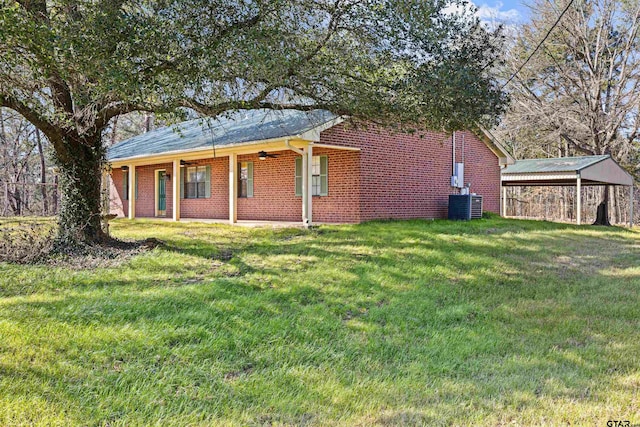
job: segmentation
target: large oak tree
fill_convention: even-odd
[[[60,172],[63,195],[58,242],[68,244],[100,240],[100,183],[105,151],[102,135],[114,117],[135,111],[170,112],[187,108],[205,116],[215,116],[227,110],[258,107],[311,109],[324,107],[336,113],[387,124],[448,129],[467,127],[479,121],[494,121],[506,101],[490,73],[499,59],[500,36],[487,30],[469,13],[450,13],[449,1],[433,0],[65,0],[0,0],[0,105],[18,112],[49,137]]]

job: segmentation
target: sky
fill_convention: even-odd
[[[482,0],[473,0],[473,2],[478,8],[478,14],[481,19],[487,21],[506,24],[519,24],[527,21],[529,17],[529,9],[523,4],[522,0],[490,0],[486,1]]]

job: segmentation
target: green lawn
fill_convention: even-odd
[[[189,223],[113,221],[112,234],[129,240],[156,237],[169,244],[138,256],[117,267],[92,270],[0,264],[0,425],[121,426],[158,425],[318,425],[605,425],[610,418],[640,423],[640,237],[639,231],[486,218],[465,224],[445,221],[377,222],[353,226],[330,226],[311,231],[292,229],[256,229]]]

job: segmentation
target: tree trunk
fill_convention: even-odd
[[[119,116],[116,116],[113,120],[113,124],[111,132],[110,140],[110,144],[111,146],[115,144],[116,142],[117,136],[117,132]]]
[[[597,208],[597,212],[596,219],[593,225],[611,226],[609,219],[608,207],[609,195],[609,186],[605,185],[604,190],[603,199]]]
[[[622,208],[623,204],[622,204],[624,199],[621,195],[618,186],[613,186],[613,196],[614,212],[616,220],[615,223],[620,224],[624,224]]]
[[[58,220],[59,228],[55,246],[66,248],[84,244],[100,243],[106,237],[102,229],[101,210],[101,174],[104,156],[99,135],[91,140],[73,139],[68,139],[64,141],[66,155],[56,151],[56,160],[60,173],[59,183],[62,195]]]
[[[145,113],[144,128],[144,132],[146,133],[154,129],[154,118],[152,114],[150,113]]]
[[[43,217],[47,215],[49,210],[48,205],[47,193],[46,182],[46,167],[45,158],[44,154],[41,139],[40,132],[36,127],[35,132],[36,136],[36,140],[40,161],[40,174],[41,192],[43,200],[43,213],[42,211]]]

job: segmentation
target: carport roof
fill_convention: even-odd
[[[553,185],[575,185],[577,179],[581,177],[582,185],[633,185],[633,177],[613,160],[610,155],[551,158],[519,160],[502,170],[502,183],[507,186],[532,185],[538,186]]]
[[[575,172],[611,157],[608,155],[596,155],[592,156],[570,157],[531,159],[517,160],[515,164],[510,165],[503,170],[503,174],[527,173],[556,172]]]

